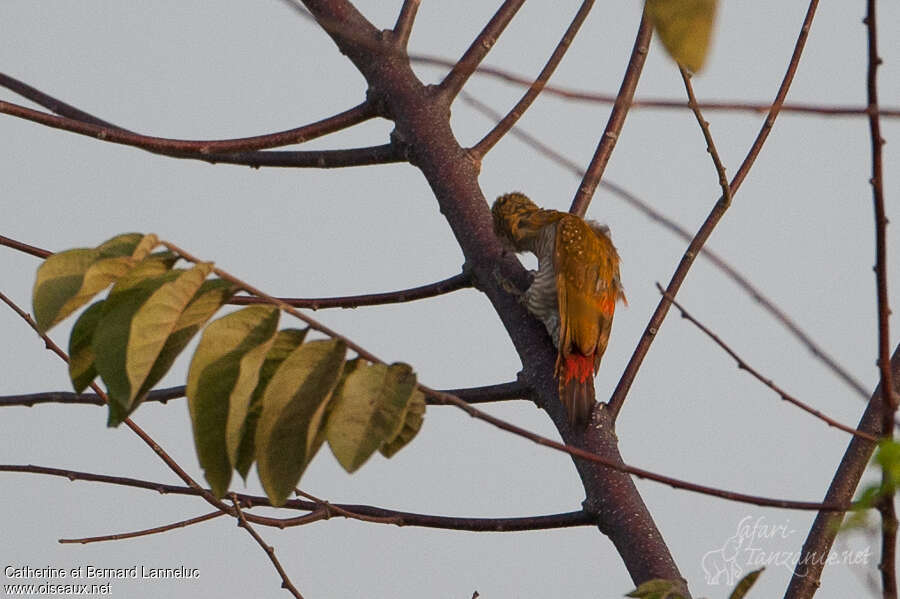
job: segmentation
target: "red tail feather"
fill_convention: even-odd
[[[560,398],[567,410],[569,423],[574,426],[584,426],[589,422],[595,401],[594,382],[594,357],[573,353],[564,357],[561,370],[558,374],[559,380],[559,392]]]

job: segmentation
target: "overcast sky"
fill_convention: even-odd
[[[335,170],[257,170],[166,158],[0,116],[3,235],[52,250],[95,245],[123,231],[156,232],[273,294],[313,297],[392,290],[432,282],[458,273],[464,259],[422,175],[408,164]],[[365,82],[322,32],[279,1],[34,2],[29,0],[0,1],[0,70],[97,116],[143,133],[190,139],[239,137],[292,128],[354,106],[364,98]],[[782,115],[755,166],[709,243],[766,293],[869,389],[877,382],[873,225],[868,127],[864,118]],[[697,330],[672,312],[656,339],[617,422],[621,452],[629,464],[716,487],[781,498],[820,501],[849,438],[784,402],[746,374]],[[613,546],[594,528],[495,534],[390,527],[335,519],[285,531],[259,528],[305,597],[492,597],[616,597],[634,588]],[[264,552],[226,517],[161,535],[90,545],[59,545],[57,539],[132,531],[203,514],[210,509],[202,500],[35,475],[2,474],[5,509],[0,516],[2,566],[197,567],[195,581],[111,582],[113,597],[287,596]],[[524,516],[578,510],[584,493],[569,458],[473,420],[454,408],[432,407],[416,441],[390,461],[377,456],[350,477],[324,448],[301,481],[302,488],[322,498],[429,513],[465,516]],[[319,312],[316,316],[388,361],[407,360],[432,387],[464,387],[513,380],[521,364],[489,303],[474,290],[404,305]],[[865,403],[710,262],[698,259],[678,298],[756,367],[796,396],[844,423],[856,425]],[[634,109],[605,175],[695,232],[719,194],[700,130],[688,111]],[[180,483],[151,451],[126,428],[107,430],[101,407],[45,405],[4,409],[0,430],[3,463],[40,465]],[[799,1],[722,2],[709,66],[694,82],[700,100],[771,101],[784,72],[808,3]],[[726,586],[706,585],[701,561],[706,553],[721,548],[743,519],[784,528],[781,537],[754,540],[758,557],[798,552],[814,514],[752,507],[639,481],[638,486],[695,596],[726,597]],[[609,224],[620,253],[629,306],[619,311],[596,385],[600,398],[610,394],[659,298],[653,283],[667,281],[687,245],[601,188],[587,215]],[[864,2],[822,2],[788,101],[827,105],[865,105]],[[598,3],[552,83],[611,94],[617,91],[640,15],[638,3]],[[567,209],[579,180],[509,135],[484,160],[480,183],[487,198],[518,189],[548,208]],[[580,3],[531,1],[521,10],[485,63],[534,77]],[[0,309],[4,395],[69,389],[65,367],[14,313]],[[578,163],[588,164],[610,106],[570,102],[544,94],[520,125]],[[423,0],[410,43],[410,52],[458,58],[499,2]],[[200,478],[185,400],[140,407],[136,420],[194,476]],[[880,540],[857,533],[837,542],[872,554],[867,565],[829,567],[821,597],[861,596],[876,573]],[[728,172],[735,172],[763,121],[757,113],[706,113]],[[881,1],[881,99],[895,109],[900,103],[900,5]],[[636,96],[683,99],[681,77],[654,42]],[[28,309],[37,259],[3,248],[2,291]],[[900,223],[897,205],[900,123],[883,120],[888,216]],[[391,124],[374,121],[309,144],[310,149],[385,144]],[[558,438],[546,414],[523,401],[484,408],[537,433]],[[523,90],[485,77],[474,77],[465,89],[498,110],[507,111]],[[492,123],[458,100],[452,122],[460,144],[474,143]],[[392,26],[401,2],[367,1],[357,5],[380,29]],[[773,564],[751,596],[780,597],[791,571]],[[889,228],[889,277],[896,310],[900,281],[898,227]],[[182,358],[161,385],[183,384],[188,361]],[[416,71],[427,82],[439,81],[443,70],[417,64]],[[63,323],[51,336],[65,346],[70,324]],[[253,472],[245,490],[261,492]],[[29,104],[2,89],[0,99]],[[900,340],[895,317],[891,348]]]

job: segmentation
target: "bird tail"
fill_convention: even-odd
[[[574,427],[585,427],[590,420],[595,402],[594,379],[594,357],[573,353],[565,356],[560,355],[557,365],[557,373],[559,389],[559,396],[567,411],[569,424]]]

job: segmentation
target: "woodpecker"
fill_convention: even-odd
[[[575,215],[554,210],[541,209],[522,193],[511,193],[498,197],[492,207],[494,231],[504,244],[517,252],[530,251],[538,258],[538,269],[531,284],[521,298],[527,309],[544,324],[558,351],[555,369],[560,399],[566,408],[570,425],[584,427],[590,420],[595,400],[593,380],[607,346],[617,300],[626,301],[619,275],[619,257],[610,237],[608,228],[594,221],[586,221]]]

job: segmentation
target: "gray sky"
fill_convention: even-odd
[[[417,286],[458,273],[463,258],[422,176],[409,164],[336,170],[256,170],[160,157],[2,116],[0,124],[2,199],[6,216],[1,234],[52,250],[92,245],[125,231],[155,232],[274,294],[323,297]],[[279,2],[36,2],[6,0],[0,4],[1,70],[111,122],[148,134],[184,138],[232,138],[291,128],[354,106],[364,97],[364,81],[321,31]],[[869,138],[865,119],[783,115],[710,244],[762,289],[868,387],[877,381]],[[672,313],[662,329],[627,400],[618,428],[622,454],[630,464],[708,485],[756,494],[819,501],[849,438],[787,404],[744,373],[703,335]],[[593,528],[527,533],[481,534],[383,526],[335,520],[283,531],[259,528],[307,599],[319,597],[516,597],[615,597],[634,588],[612,545]],[[3,474],[5,509],[0,517],[2,566],[198,567],[197,581],[112,582],[113,597],[207,597],[229,595],[287,596],[265,554],[226,518],[159,535],[94,545],[58,545],[56,539],[131,531],[199,515],[210,509],[202,500],[32,475]],[[325,448],[301,480],[301,487],[324,498],[449,516],[521,516],[577,510],[584,495],[569,458],[470,419],[454,408],[434,407],[415,442],[389,462],[379,456],[348,477]],[[406,305],[319,312],[316,316],[385,359],[411,362],[428,386],[461,387],[512,380],[521,365],[488,302],[473,290]],[[709,262],[698,260],[678,298],[764,374],[834,418],[854,426],[865,404]],[[632,110],[606,175],[694,232],[719,195],[700,130],[688,111]],[[107,430],[101,408],[49,406],[5,409],[0,424],[2,462],[42,465],[179,483],[157,457],[127,429]],[[708,69],[694,80],[699,99],[772,100],[787,63],[807,2],[723,2]],[[637,483],[695,596],[727,597],[726,587],[705,585],[701,559],[724,544],[744,517],[785,530],[777,539],[755,539],[759,557],[799,551],[813,514],[736,504],[641,481]],[[602,189],[587,214],[609,224],[620,252],[629,308],[620,310],[596,385],[600,398],[609,395],[659,298],[653,283],[667,282],[686,245]],[[865,105],[864,2],[822,2],[789,101]],[[613,94],[618,87],[639,17],[639,2],[597,5],[552,83]],[[519,189],[544,206],[565,210],[579,181],[509,136],[485,158],[480,182],[487,198]],[[528,2],[486,61],[531,77],[538,72],[580,3]],[[543,96],[520,122],[522,126],[582,165],[589,161],[610,107]],[[0,311],[5,378],[0,394],[69,389],[65,368],[11,310]],[[410,51],[457,58],[494,10],[495,3],[422,1]],[[200,478],[184,400],[143,407],[134,418],[193,475]],[[729,172],[734,173],[763,121],[757,114],[708,112],[713,134]],[[879,72],[883,104],[900,105],[900,46],[892,36],[900,19],[898,3],[879,2],[883,64]],[[858,534],[845,540],[856,550],[873,549],[867,566],[827,568],[821,597],[859,596],[876,572],[878,540]],[[654,42],[637,96],[683,98],[678,72]],[[37,259],[5,249],[2,253],[3,292],[28,308]],[[900,222],[896,209],[899,121],[884,120],[887,215]],[[307,145],[316,148],[384,144],[390,125],[379,120]],[[485,409],[538,433],[557,438],[549,418],[523,401]],[[498,110],[507,111],[523,91],[506,83],[475,76],[466,89]],[[452,121],[461,144],[477,142],[491,122],[458,101]],[[772,564],[751,596],[781,596],[790,569]],[[378,27],[390,28],[401,3],[366,1],[357,4]],[[889,228],[891,291],[900,293],[897,226]],[[187,362],[181,360],[162,385],[183,384]],[[439,81],[439,68],[415,66],[423,80]],[[52,337],[65,346],[70,323],[55,328]],[[0,99],[28,104],[2,89]],[[245,490],[260,492],[254,472]],[[891,347],[900,339],[895,318]]]

